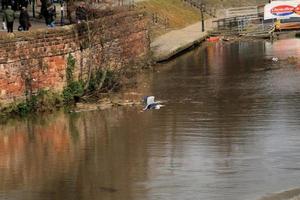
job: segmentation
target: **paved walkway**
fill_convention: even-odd
[[[30,30],[34,30],[38,29],[49,28],[44,24],[46,23],[34,21],[30,21],[31,25],[32,25],[30,29]],[[14,28],[13,30],[14,32],[18,32],[19,21],[17,18],[14,23]],[[2,29],[2,22],[1,20],[0,34],[4,34],[8,31]]]
[[[36,18],[32,18],[33,14],[32,13],[32,8],[30,4],[28,7],[28,11],[30,18],[31,27],[29,31],[31,30],[42,29],[46,29],[48,28],[45,23],[45,19],[43,17],[42,19]],[[61,10],[60,4],[57,3],[55,4],[56,8],[57,14],[55,21],[56,19],[56,26],[60,26],[60,8]],[[15,12],[16,18],[14,22],[14,32],[18,32],[19,22],[19,15],[20,11],[17,11]],[[0,10],[0,23],[1,21],[0,28],[0,34],[4,34],[8,31],[2,29],[2,20],[3,12],[4,11]],[[36,17],[38,17],[39,16],[40,6],[36,6]],[[65,20],[67,20],[66,18]]]
[[[202,32],[201,27],[201,21],[186,27],[182,29],[172,31],[154,39],[151,44],[151,49],[153,53],[153,57],[156,62],[168,60],[173,56],[191,47],[196,44],[198,44],[205,40],[208,36],[208,32]],[[212,30],[214,26],[213,21],[219,18],[211,18],[206,20],[205,21],[205,30]],[[224,10],[218,10],[216,16],[220,17],[224,16]]]
[[[175,30],[165,34],[159,37],[154,39],[154,40],[151,44],[151,51],[152,49],[154,61],[158,61],[157,62],[166,60],[177,54],[182,51],[194,45],[199,43],[204,40],[207,36],[207,32],[202,32],[201,29],[201,22],[196,23],[185,28],[179,30]]]

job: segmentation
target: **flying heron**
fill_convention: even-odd
[[[144,110],[155,109],[159,109],[165,105],[159,104],[162,102],[158,101],[155,101],[155,97],[153,96],[147,96],[145,97],[144,98],[144,102],[146,106],[145,107],[143,110],[146,111]]]
[[[274,62],[278,62],[279,61],[278,57],[272,57],[272,61]]]

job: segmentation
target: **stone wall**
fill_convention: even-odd
[[[27,32],[21,32],[13,34],[8,34],[0,37],[0,105],[8,103],[17,99],[24,98],[25,92],[28,88],[28,82],[30,82],[30,86],[35,92],[39,89],[49,89],[61,92],[66,83],[66,78],[65,73],[68,55],[71,54],[76,58],[76,78],[79,77],[85,79],[90,69],[105,67],[113,69],[117,69],[145,62],[148,59],[150,43],[148,33],[148,24],[144,14],[136,11],[120,11],[87,23],[66,26],[53,29],[46,29]]]

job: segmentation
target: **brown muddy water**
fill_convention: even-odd
[[[300,56],[300,39],[286,39],[272,43],[265,41],[209,44],[205,47],[199,48],[157,68],[158,72],[142,75],[138,91],[145,95],[155,95],[158,99],[166,101],[166,106],[159,110],[140,112],[141,107],[119,107],[103,111],[96,111],[68,114],[58,113],[42,117],[11,121],[5,125],[0,125],[0,199],[15,200],[171,200],[253,200],[274,192],[285,191],[300,187],[300,64],[291,63],[286,60],[291,55]],[[281,60],[275,63],[269,60],[275,55]]]

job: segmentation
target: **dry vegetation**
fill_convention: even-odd
[[[147,12],[150,19],[152,23],[152,36],[155,37],[160,35],[171,30],[182,28],[186,26],[196,22],[200,20],[200,14],[198,10],[192,7],[180,0],[150,0],[146,1],[138,2],[138,7],[145,10]]]

